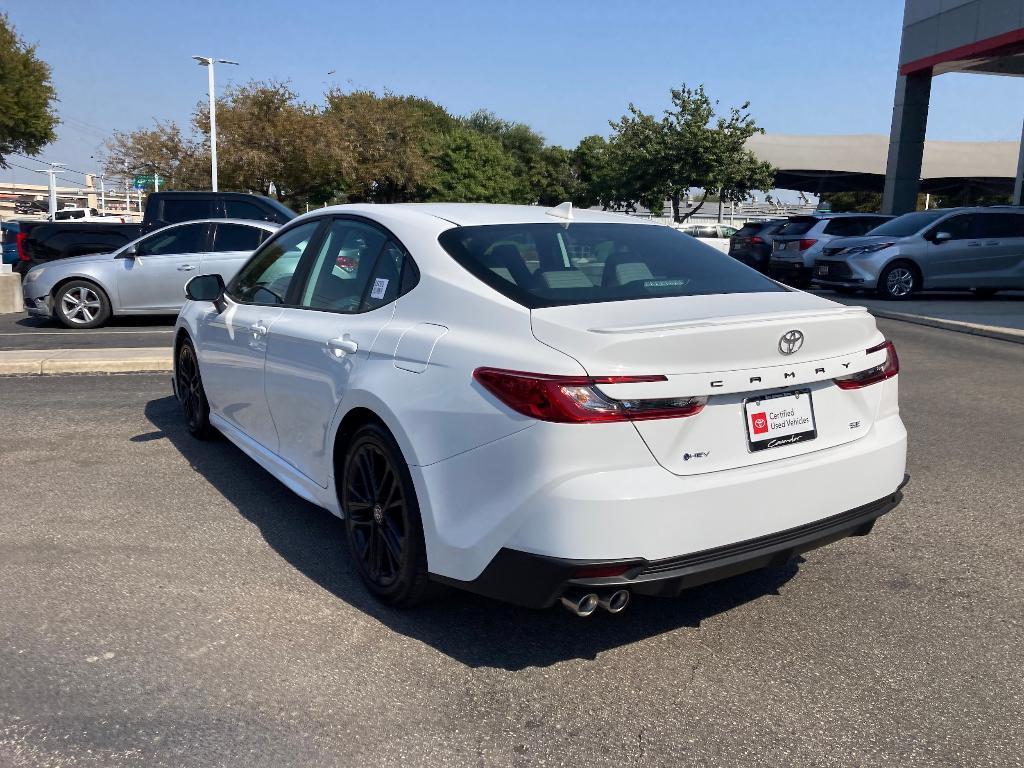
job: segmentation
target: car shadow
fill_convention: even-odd
[[[86,329],[94,331],[101,329],[167,327],[173,327],[177,319],[177,315],[148,315],[144,316],[113,316],[99,329]],[[34,315],[29,315],[15,321],[15,325],[27,328],[44,328],[48,330],[62,330],[74,333],[82,329],[69,328],[56,319]]]
[[[298,498],[225,438],[199,442],[186,431],[176,398],[169,396],[147,402],[145,414],[156,430],[131,438],[138,443],[167,438],[198,473],[208,480],[241,515],[258,528],[267,543],[288,563],[324,589],[397,632],[424,643],[469,667],[492,667],[510,670],[547,666],[570,659],[594,659],[601,652],[681,628],[698,628],[703,620],[765,596],[773,595],[797,573],[801,559],[690,590],[677,599],[637,597],[623,614],[613,616],[601,611],[585,620],[557,607],[547,610],[524,609],[456,590],[447,590],[425,606],[400,610],[381,605],[364,589],[346,551],[343,522],[329,512]]]

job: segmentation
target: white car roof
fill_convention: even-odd
[[[429,216],[461,226],[520,223],[558,223],[566,220],[546,213],[553,208],[544,206],[468,203],[396,203],[392,204],[354,204],[335,206],[310,212],[309,216],[331,212],[344,213],[363,213],[369,215],[386,213],[392,216],[406,214],[411,218]],[[574,208],[572,214],[572,222],[594,222],[648,224],[647,220],[618,213]]]

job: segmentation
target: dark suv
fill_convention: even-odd
[[[730,237],[729,250],[729,255],[763,273],[767,273],[769,260],[771,255],[774,236],[787,221],[786,218],[766,221],[747,222],[734,234]]]

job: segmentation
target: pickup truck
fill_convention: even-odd
[[[172,223],[202,219],[219,218],[252,219],[282,224],[297,216],[294,212],[273,199],[257,195],[231,192],[152,192],[148,198],[142,224],[110,223],[108,217],[54,222],[22,220],[17,237],[18,260],[13,269],[23,275],[33,266],[62,258],[85,254],[111,252],[144,234]]]

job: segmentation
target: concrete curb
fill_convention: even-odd
[[[1024,344],[1024,330],[984,325],[924,316],[882,310],[868,309],[871,314],[878,318],[894,320],[963,333],[1015,343]]]
[[[128,373],[169,371],[173,369],[172,352],[170,347],[150,348],[109,348],[0,351],[0,375],[29,375],[83,373]]]

